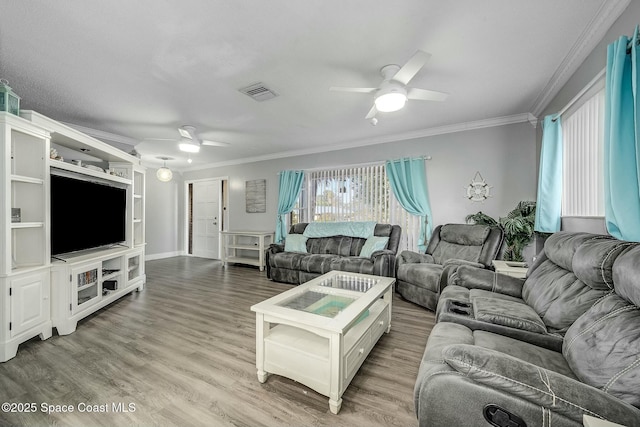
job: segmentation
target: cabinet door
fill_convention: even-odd
[[[71,285],[72,307],[72,314],[75,314],[92,305],[100,301],[102,297],[102,288],[100,283],[102,275],[102,263],[98,262],[76,267],[71,270]]]
[[[50,304],[49,299],[50,293],[48,272],[43,272],[26,275],[18,278],[11,279],[10,283],[11,291],[11,337],[16,336],[25,331],[46,321],[50,318]]]

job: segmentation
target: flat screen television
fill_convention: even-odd
[[[126,240],[126,189],[85,180],[55,175],[51,175],[51,255],[56,255],[120,243]]]

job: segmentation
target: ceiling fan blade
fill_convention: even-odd
[[[405,85],[407,85],[411,79],[415,76],[426,63],[431,56],[432,55],[422,51],[418,50],[400,70],[393,76],[391,80],[397,81]]]
[[[377,90],[379,88],[364,88],[344,87],[330,87],[329,90],[332,91],[352,92],[363,93],[371,93]]]
[[[422,89],[414,88],[410,88],[407,94],[408,99],[416,100],[437,101],[442,101],[446,100],[449,94],[441,92]]]
[[[179,126],[178,130],[182,138],[194,139],[195,133],[195,127],[193,126],[188,125],[184,125],[180,127]]]
[[[371,119],[375,117],[378,111],[377,110],[375,104],[374,104],[368,113],[365,117],[365,119]]]
[[[206,146],[212,146],[225,147],[230,146],[230,144],[226,142],[222,142],[206,140],[202,140],[201,143]]]

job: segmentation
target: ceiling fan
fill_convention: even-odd
[[[448,97],[448,93],[410,87],[407,86],[412,79],[424,66],[431,55],[423,51],[419,50],[401,67],[394,64],[383,66],[380,71],[384,79],[378,88],[329,87],[331,91],[338,91],[364,93],[374,93],[374,105],[365,117],[367,119],[372,119],[373,125],[378,121],[374,118],[378,112],[390,112],[399,110],[404,107],[407,100],[443,101]]]
[[[199,153],[201,146],[211,146],[226,147],[230,145],[229,143],[216,141],[205,140],[200,138],[196,133],[196,127],[188,125],[183,125],[177,129],[182,139],[177,140],[179,148],[182,151],[190,153]],[[155,140],[174,141],[173,139],[150,138],[147,140]]]

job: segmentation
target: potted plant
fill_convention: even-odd
[[[524,261],[522,253],[523,249],[531,242],[534,232],[535,213],[536,203],[532,201],[520,201],[517,206],[504,217],[500,217],[498,221],[480,211],[474,214],[467,215],[465,219],[467,223],[487,225],[493,226],[498,225],[503,228],[505,235],[505,247],[503,256],[503,260],[520,262]]]
[[[474,224],[494,226],[499,224],[495,219],[480,211],[476,213],[465,216],[465,221],[469,224]]]
[[[534,230],[536,203],[532,201],[520,201],[517,206],[504,217],[501,217],[499,221],[505,232],[505,243],[506,247],[503,258],[510,261],[524,261],[522,251],[531,241],[534,235]]]

